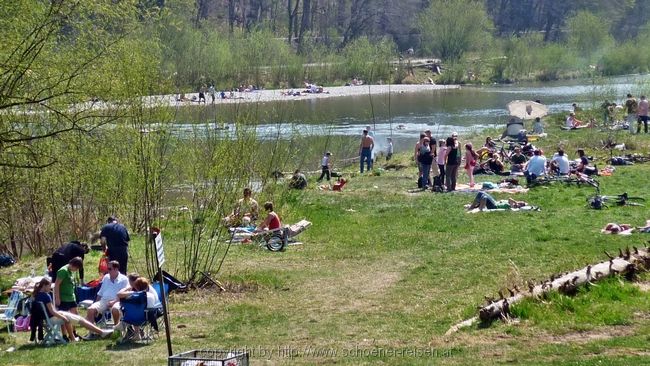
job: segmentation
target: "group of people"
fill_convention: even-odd
[[[422,188],[435,186],[440,187],[445,186],[448,193],[456,189],[459,168],[463,160],[463,155],[465,160],[464,168],[468,175],[471,187],[475,185],[474,178],[474,170],[478,162],[478,154],[473,148],[472,144],[468,143],[464,145],[464,155],[461,149],[461,145],[458,139],[458,135],[455,131],[448,137],[437,141],[432,135],[430,130],[426,130],[421,133],[418,141],[415,145],[414,155],[413,159],[417,162],[419,174],[418,179],[418,186]],[[438,173],[433,182],[431,178],[434,159],[436,161]]]
[[[567,175],[573,173],[591,175],[598,174],[597,168],[591,165],[583,149],[577,150],[578,160],[573,167],[564,150],[560,148],[548,162],[542,150],[527,142],[522,146],[516,145],[512,154],[508,156],[511,169],[507,170],[491,137],[487,137],[484,145],[476,151],[471,143],[464,144],[464,148],[461,153],[461,144],[458,140],[458,135],[455,131],[447,138],[436,141],[429,129],[420,134],[420,138],[416,144],[413,158],[418,164],[418,187],[423,188],[431,187],[438,190],[455,191],[460,166],[462,165],[467,175],[470,188],[475,186],[475,174],[495,174],[504,176],[523,173],[529,181],[548,174]],[[437,168],[433,165],[434,159],[437,164],[438,175],[431,180],[432,172]]]
[[[230,227],[249,227],[254,234],[265,234],[282,228],[282,223],[279,215],[274,210],[274,204],[270,201],[266,202],[263,207],[268,214],[261,223],[257,224],[259,213],[259,206],[256,200],[252,196],[252,190],[247,186],[243,191],[243,197],[238,200],[232,212],[223,219],[224,224]]]
[[[634,126],[636,121],[636,134],[640,133],[642,125],[645,133],[648,133],[648,124],[650,109],[650,103],[645,95],[641,95],[639,101],[630,93],[628,93],[625,100],[621,106],[617,105],[616,103],[605,100],[600,107],[603,114],[603,120],[605,125],[616,122],[616,110],[621,107],[625,113],[625,122],[631,133],[635,133],[635,129]]]
[[[124,329],[124,325],[119,324],[122,316],[120,302],[135,292],[146,291],[148,309],[157,309],[156,313],[160,313],[161,303],[156,291],[151,287],[148,280],[134,272],[126,276],[121,273],[122,265],[114,259],[108,263],[108,273],[102,277],[101,284],[95,300],[87,310],[86,318],[79,315],[76,294],[76,289],[79,283],[83,283],[83,256],[75,256],[70,259],[53,273],[54,285],[52,289],[52,281],[48,276],[44,277],[35,285],[32,297],[33,301],[42,303],[48,315],[54,323],[60,324],[65,338],[71,343],[79,340],[76,334],[75,326],[81,326],[91,332],[83,339],[91,339],[108,336],[113,333],[113,329],[101,329],[96,324],[96,319],[107,311],[111,312],[112,319],[117,329]],[[57,249],[54,256],[57,266],[66,255],[84,254],[88,253],[87,245],[77,242],[70,242]],[[79,272],[79,279],[74,275]]]

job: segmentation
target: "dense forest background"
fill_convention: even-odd
[[[216,50],[215,40],[238,39],[231,47],[232,53],[247,52],[246,59],[254,59],[260,65],[284,69],[277,77],[261,78],[260,71],[238,76],[252,83],[270,83],[275,86],[296,86],[305,78],[324,83],[338,82],[356,76],[374,81],[415,82],[408,71],[394,73],[384,64],[367,62],[399,57],[441,58],[452,71],[439,82],[510,81],[525,79],[543,80],[586,75],[594,72],[607,75],[648,71],[648,58],[636,48],[637,39],[647,39],[650,2],[641,0],[399,0],[160,0],[148,5],[169,10],[167,19],[176,18],[176,34],[163,37],[171,53],[163,55],[164,69],[183,74],[182,80],[197,84],[219,71],[203,72],[212,69],[212,50]],[[179,45],[176,41],[190,38],[198,32],[205,42],[202,54],[191,55],[190,44]],[[250,45],[239,38],[261,41],[269,48],[255,52]],[[197,69],[183,61],[183,55],[205,66]],[[317,68],[306,66],[315,64],[328,64]]]

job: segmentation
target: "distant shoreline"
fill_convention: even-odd
[[[459,89],[460,85],[431,85],[427,84],[417,85],[367,85],[353,86],[325,87],[323,93],[304,93],[304,88],[262,90],[258,90],[251,92],[235,92],[235,98],[231,98],[221,99],[217,93],[214,105],[225,104],[250,103],[261,103],[281,101],[311,100],[316,99],[337,98],[344,97],[369,95],[376,95],[392,93],[410,93],[440,90]],[[188,101],[177,101],[177,94],[171,95],[162,95],[145,97],[146,105],[153,107],[158,106],[202,106],[204,102],[198,103],[198,92],[194,93],[186,93],[185,97],[189,99]],[[301,92],[301,96],[296,96],[282,95],[288,90],[296,92]],[[206,92],[206,105],[212,105],[210,95]]]

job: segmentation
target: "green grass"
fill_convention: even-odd
[[[643,225],[649,212],[644,207],[614,207],[600,211],[587,209],[585,197],[594,194],[593,188],[561,185],[535,188],[517,197],[542,207],[541,212],[466,214],[462,206],[474,199],[472,194],[406,193],[415,184],[415,167],[410,162],[408,170],[386,171],[380,176],[354,176],[343,192],[326,192],[315,189],[292,193],[291,205],[280,210],[286,223],[308,218],[314,225],[299,237],[305,244],[291,247],[284,253],[273,253],[250,246],[233,246],[218,277],[231,291],[223,293],[210,289],[172,294],[170,306],[171,332],[175,352],[197,349],[249,349],[253,364],[382,364],[399,365],[522,363],[536,365],[630,365],[647,363],[650,298],[647,292],[615,278],[584,289],[574,298],[556,294],[539,301],[526,301],[513,308],[520,321],[512,324],[496,322],[487,327],[475,326],[448,337],[442,336],[451,325],[476,314],[476,307],[484,303],[484,296],[496,296],[497,290],[533,279],[540,280],[554,273],[575,269],[604,259],[603,249],[612,253],[628,245],[642,246],[647,239],[642,233],[624,237],[602,235],[599,230],[607,221]],[[0,350],[16,345],[15,353],[0,352],[0,364],[157,365],[166,363],[166,347],[163,339],[143,348],[116,347],[114,341],[103,340],[49,349],[28,345],[26,333],[14,338],[0,332]],[[601,190],[608,195],[626,191],[635,196],[646,196],[650,164],[620,167],[612,177],[601,177]],[[609,152],[594,150],[596,138],[606,138],[593,131],[578,131],[565,134],[551,130],[551,138],[540,142],[549,157],[558,140],[566,139],[566,147],[588,146],[588,153],[603,159]],[[42,271],[41,259],[23,262],[16,269],[2,269],[0,284],[33,268]],[[647,152],[647,136],[616,135],[637,145],[637,152]],[[134,269],[142,269],[142,240],[136,240],[133,245]],[[172,254],[181,241],[169,233],[165,245]],[[90,273],[98,258],[90,257]],[[479,181],[497,178],[480,176]],[[177,259],[169,255],[170,265]]]

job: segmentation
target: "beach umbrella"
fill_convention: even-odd
[[[507,104],[507,108],[511,116],[514,116],[526,120],[534,119],[538,117],[542,117],[548,114],[548,109],[545,105],[532,101],[519,100],[515,100]]]

